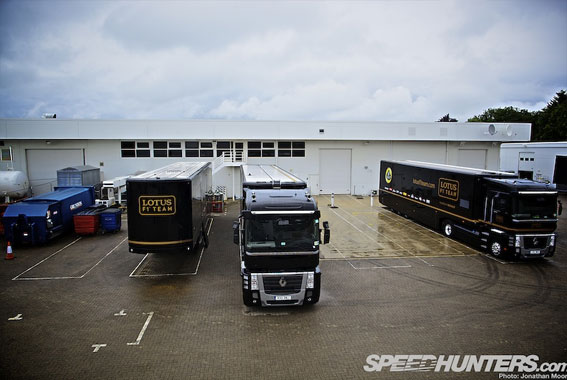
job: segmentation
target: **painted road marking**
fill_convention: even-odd
[[[146,321],[135,342],[129,343],[126,344],[128,345],[139,345],[148,326],[153,316],[154,312],[150,312]]]
[[[18,278],[29,271],[33,269],[50,258],[54,256],[77,242],[83,238],[81,237],[80,237],[75,240],[57,251],[46,258],[42,260],[33,266],[29,268],[12,279],[13,280],[18,280]]]
[[[425,260],[413,254],[407,249],[406,249],[402,246],[393,240],[389,238],[385,235],[376,231],[358,218],[354,216],[354,218],[361,222],[368,228],[382,236],[387,240],[390,241],[401,248],[401,250],[405,251],[406,252],[411,256],[416,258],[426,264],[426,265],[433,266],[433,265],[429,263]],[[372,236],[368,235],[368,234],[361,230],[352,223],[342,216],[337,213],[336,211],[332,210],[330,210],[334,213],[341,219],[350,225],[358,231],[369,238],[374,241],[376,241],[376,239]],[[350,212],[349,215],[351,215]]]
[[[129,276],[131,278],[154,277],[180,276],[192,276],[197,275],[205,247],[203,246],[201,250],[197,265],[194,272],[190,273],[176,273],[154,274],[134,274],[143,263],[149,255],[149,253],[144,256],[140,262],[134,269]],[[214,219],[210,219],[209,227],[207,232],[207,236],[209,235]]]
[[[10,318],[8,318],[8,321],[18,321],[23,319],[23,318],[22,314],[18,314],[14,317]]]
[[[125,313],[125,309],[123,309],[119,312],[114,314],[114,316],[126,316],[127,314]]]
[[[384,212],[380,210],[364,211],[357,210],[358,213],[373,213],[377,215],[383,216],[396,222],[401,222],[406,223],[410,220],[411,223],[407,225],[410,229],[422,235],[427,236],[430,232],[436,235],[440,238],[439,243],[449,238],[434,230],[430,229],[423,230],[416,228],[412,228],[411,225],[419,226],[412,220],[407,219],[390,212]],[[433,256],[429,255],[425,256],[417,255],[412,255],[411,252],[407,251],[413,257],[417,258],[430,266],[435,266],[420,258],[423,257],[447,257],[470,256],[474,255],[472,254],[465,253],[455,247],[450,248],[462,255],[443,255]],[[476,254],[478,251],[473,249],[458,241],[451,239],[448,240],[468,250],[472,251]],[[362,220],[354,215],[352,216],[372,230],[378,232],[372,225],[366,223]],[[385,235],[381,234],[388,240],[395,242],[387,238]],[[499,263],[508,264],[498,260]],[[429,238],[434,239],[434,236]],[[478,253],[482,254],[484,253],[480,252]]]
[[[12,279],[12,280],[17,281],[47,280],[77,279],[82,279],[103,261],[107,257],[111,254],[122,244],[127,240],[127,236],[113,248],[102,258],[83,274],[80,276],[56,277],[19,277],[31,270],[48,259],[72,245],[77,242],[82,238],[80,237],[74,241],[38,263],[28,269]]]
[[[106,344],[92,344],[94,345],[90,346],[94,348],[93,352],[97,352],[101,349],[99,348],[105,347],[108,345]]]

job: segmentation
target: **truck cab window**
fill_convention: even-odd
[[[556,198],[555,196],[542,194],[543,195],[518,195],[514,203],[513,219],[518,220],[537,220],[554,219],[558,216],[555,211]]]
[[[493,218],[493,222],[497,223],[502,224],[506,221],[509,215],[509,204],[507,195],[501,194],[497,194],[493,199],[493,206],[492,210]]]
[[[256,217],[248,220],[246,229],[247,233],[246,242],[246,249],[252,251],[260,251],[284,249],[312,250],[317,247],[315,243],[318,239],[318,231],[317,226],[314,222],[313,216],[286,216],[271,215]]]

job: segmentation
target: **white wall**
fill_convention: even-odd
[[[544,182],[552,182],[554,172],[556,155],[567,155],[567,142],[559,142],[557,143],[544,143],[510,144],[502,144],[502,148],[500,152],[500,170],[513,172],[518,174],[520,153],[533,153],[534,161],[530,163],[533,168],[533,180]]]
[[[248,159],[248,164],[276,164],[305,180],[315,188],[319,180],[319,149],[341,148],[352,149],[351,194],[367,194],[378,188],[378,180],[380,160],[415,160],[457,165],[460,149],[486,149],[486,169],[498,170],[500,165],[499,160],[499,144],[491,142],[468,142],[464,143],[437,141],[306,141],[305,157],[296,157],[252,158]],[[14,153],[14,169],[26,172],[25,149],[85,149],[85,164],[100,168],[103,179],[107,179],[155,169],[177,161],[201,161],[205,159],[193,158],[121,158],[120,140],[51,140],[49,145],[43,140],[30,141],[16,140],[6,140],[4,146],[12,146]],[[220,185],[226,186],[229,198],[233,196],[233,175],[236,189],[236,196],[240,195],[240,173],[238,167],[234,168],[226,167],[214,174],[213,187]],[[6,170],[6,163],[1,163],[0,169]],[[55,167],[54,172],[61,167]],[[318,189],[311,189],[314,193]]]

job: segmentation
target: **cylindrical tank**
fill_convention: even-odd
[[[24,172],[20,171],[0,171],[0,196],[8,196],[14,198],[22,198],[28,195],[29,185],[28,178]]]

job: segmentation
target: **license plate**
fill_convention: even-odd
[[[540,254],[540,250],[532,250],[531,249],[530,254],[534,255],[536,254]]]
[[[291,296],[289,295],[285,295],[281,296],[275,296],[275,300],[278,301],[284,301],[291,300]]]

